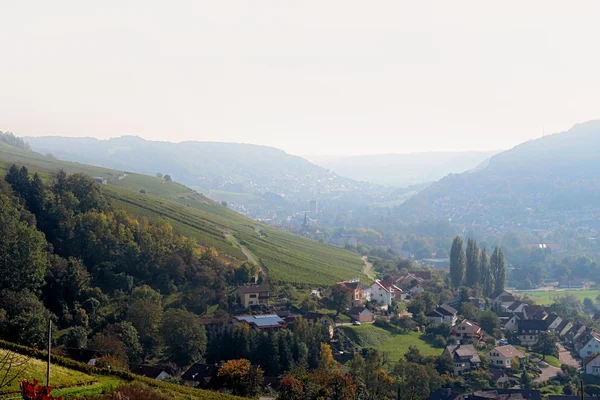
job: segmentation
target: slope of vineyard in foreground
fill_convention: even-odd
[[[273,228],[232,211],[223,206],[180,184],[149,176],[62,161],[17,149],[0,143],[0,175],[4,175],[11,164],[23,165],[47,177],[60,168],[69,173],[81,172],[91,176],[106,178],[107,185],[103,186],[105,193],[118,205],[135,215],[144,216],[151,220],[162,217],[167,219],[177,231],[184,235],[196,238],[200,244],[214,247],[220,252],[242,261],[246,259],[242,250],[229,236],[233,236],[252,253],[274,282],[289,283],[304,285],[328,285],[340,280],[360,276],[362,263],[358,254]]]

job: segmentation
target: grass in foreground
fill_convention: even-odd
[[[391,361],[397,361],[403,358],[405,353],[407,353],[410,346],[415,346],[425,355],[441,355],[442,349],[431,344],[428,339],[424,334],[416,332],[410,332],[406,334],[399,334],[393,333],[385,329],[369,324],[370,325],[352,326],[344,327],[343,329],[350,339],[360,346],[365,347],[371,347],[383,352],[387,352]]]
[[[20,371],[23,367],[26,369],[19,373],[17,379],[13,380],[10,386],[5,387],[0,390],[0,393],[16,392],[20,390],[19,387],[20,382],[26,379],[32,380],[35,379],[45,384],[46,380],[47,363],[37,359],[31,358],[20,368],[15,368],[10,370],[16,372]],[[50,386],[55,387],[65,387],[94,382],[97,379],[92,376],[56,365],[51,366]],[[4,357],[7,353],[14,355],[19,362],[28,358],[0,348],[0,358]],[[4,376],[7,368],[6,365],[4,368],[0,367],[0,376]],[[14,376],[14,372],[10,372],[10,376]]]
[[[65,400],[85,398],[96,396],[107,392],[119,386],[123,381],[115,377],[98,375],[96,378],[97,382],[87,385],[73,387],[53,390],[52,394],[55,396],[62,396]]]
[[[595,300],[598,295],[600,294],[600,290],[562,290],[558,290],[538,291],[515,291],[514,294],[521,296],[527,296],[534,300],[537,304],[544,305],[552,304],[555,298],[562,297],[566,296],[568,294],[574,296],[582,302],[586,297]]]

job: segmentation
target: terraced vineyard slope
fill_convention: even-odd
[[[48,178],[60,168],[69,173],[80,172],[105,180],[104,191],[115,203],[135,215],[146,217],[151,220],[164,217],[183,235],[196,238],[200,244],[214,247],[221,253],[244,262],[247,258],[241,246],[251,253],[275,283],[292,283],[300,285],[328,285],[341,280],[360,276],[363,264],[358,254],[275,229],[237,213],[180,184],[149,176],[58,160],[0,144],[0,175],[4,175],[11,164],[24,165]]]

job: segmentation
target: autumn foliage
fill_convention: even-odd
[[[63,400],[63,397],[55,397],[51,395],[52,387],[39,385],[37,380],[33,380],[31,383],[29,380],[24,380],[20,385],[21,389],[21,393],[24,400]]]

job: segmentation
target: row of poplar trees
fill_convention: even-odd
[[[467,244],[465,253],[463,239],[457,236],[453,241],[450,253],[450,277],[453,287],[457,288],[464,284],[469,287],[473,287],[478,284],[482,287],[484,296],[488,296],[495,291],[500,290],[504,290],[506,278],[506,274],[504,254],[500,248],[496,246],[491,257],[488,256],[485,248],[480,249],[475,239],[469,238]]]

